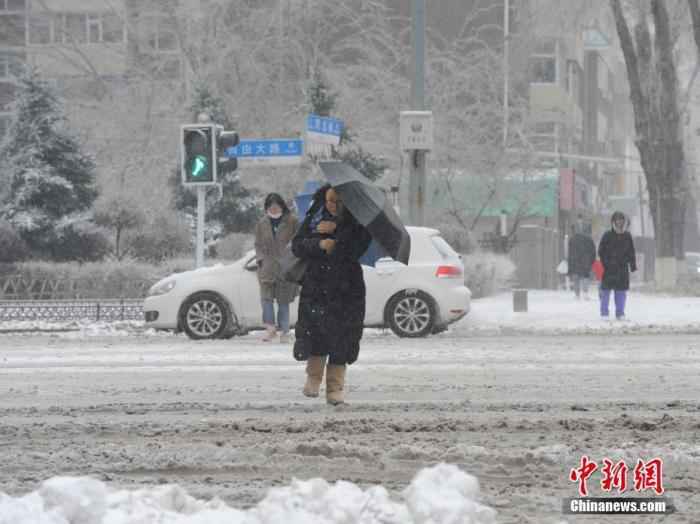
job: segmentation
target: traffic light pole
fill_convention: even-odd
[[[204,232],[205,210],[205,206],[206,186],[197,186],[197,213],[196,236],[196,245],[195,249],[196,253],[196,268],[204,267]]]

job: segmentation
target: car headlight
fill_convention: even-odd
[[[148,291],[148,296],[154,296],[166,294],[174,288],[176,284],[176,280],[167,280],[163,282],[155,285]]]

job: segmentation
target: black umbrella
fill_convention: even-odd
[[[410,237],[401,220],[396,213],[391,203],[384,192],[351,166],[337,161],[323,161],[318,163],[325,177],[341,198],[343,203],[357,220],[361,224],[366,227],[373,238],[386,253],[395,260],[408,265],[410,250]]]

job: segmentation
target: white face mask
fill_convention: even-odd
[[[282,212],[273,213],[272,211],[268,211],[267,213],[270,218],[274,219],[278,219],[282,216]]]

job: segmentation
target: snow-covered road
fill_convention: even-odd
[[[345,479],[364,487],[380,483],[393,492],[404,488],[419,469],[441,461],[455,464],[480,479],[483,503],[498,510],[498,522],[592,522],[561,515],[562,498],[577,496],[577,485],[568,480],[569,470],[579,466],[580,457],[625,459],[628,464],[658,456],[664,458],[664,488],[680,510],[662,522],[697,522],[700,505],[700,345],[697,335],[635,334],[458,337],[459,330],[420,340],[401,340],[388,333],[368,329],[358,363],[348,370],[348,406],[336,409],[300,395],[304,366],[291,360],[291,347],[259,343],[256,334],[228,341],[196,342],[174,335],[86,337],[70,333],[50,335],[4,335],[0,339],[0,490],[16,496],[36,489],[40,482],[55,475],[91,475],[121,489],[176,482],[197,498],[220,497],[235,508],[257,504],[269,487],[289,484],[291,478]]]

